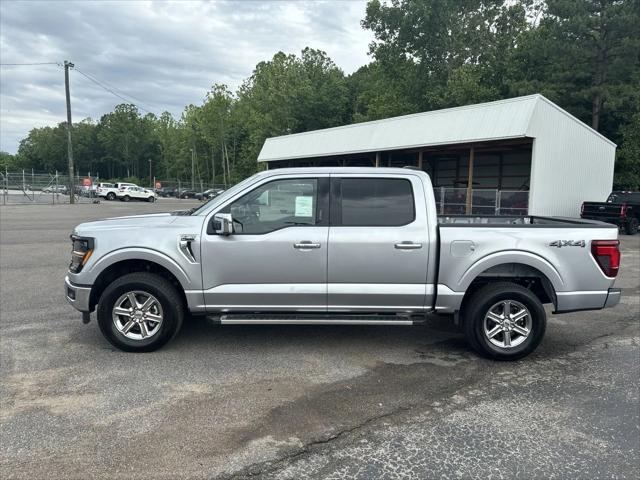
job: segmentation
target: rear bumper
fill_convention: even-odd
[[[598,310],[615,306],[620,302],[621,290],[617,288],[610,288],[607,290],[601,291],[557,292],[557,303],[555,313],[567,313],[576,311],[593,310]]]
[[[621,298],[621,289],[617,288],[610,288],[608,292],[607,298],[604,307],[605,308],[613,307],[619,303]]]
[[[90,312],[90,298],[91,288],[89,287],[79,286],[72,283],[67,275],[65,278],[65,297],[67,300],[73,307],[82,312]]]

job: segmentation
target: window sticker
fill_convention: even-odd
[[[296,196],[295,201],[295,217],[313,217],[313,196]]]

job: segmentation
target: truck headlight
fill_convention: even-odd
[[[70,272],[77,273],[81,271],[93,252],[94,246],[94,238],[82,237],[71,235],[72,245],[72,258],[69,267]]]

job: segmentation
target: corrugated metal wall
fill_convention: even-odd
[[[529,213],[535,215],[545,215],[579,217],[581,203],[586,200],[604,201],[612,189],[616,146],[541,96],[532,115],[527,135],[535,138],[533,146],[532,159],[531,186],[529,205]]]

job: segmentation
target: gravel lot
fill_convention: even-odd
[[[201,320],[188,321],[177,340],[158,352],[137,355],[118,352],[103,339],[94,320],[87,326],[63,298],[63,280],[70,254],[69,234],[75,223],[103,217],[189,208],[194,202],[162,200],[156,204],[107,202],[96,205],[33,205],[0,207],[0,380],[0,478],[242,478],[253,475],[265,478],[635,478],[640,464],[639,384],[640,236],[622,236],[623,264],[617,285],[623,288],[622,302],[615,309],[550,317],[546,338],[535,354],[519,362],[507,364],[480,359],[467,348],[460,333],[445,320],[433,320],[425,327],[215,326]]]

